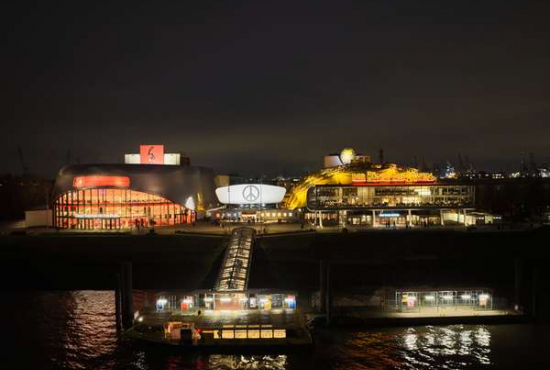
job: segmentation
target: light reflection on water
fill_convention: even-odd
[[[486,326],[473,326],[453,325],[442,327],[435,327],[431,326],[408,328],[382,329],[381,331],[350,332],[343,336],[343,340],[339,340],[325,347],[329,362],[335,364],[334,368],[345,370],[358,368],[375,369],[458,369],[483,368],[491,365],[490,356],[490,344],[491,334]]]
[[[243,369],[265,369],[282,370],[287,369],[287,355],[227,355],[213,354],[208,356],[207,368],[212,369],[234,369],[238,370]]]
[[[477,367],[484,365],[490,365],[490,331],[484,326],[465,327],[463,324],[443,327],[428,327],[408,328],[404,335],[397,337],[401,354],[405,359],[407,363],[400,368],[429,369],[436,365],[440,368],[455,369]]]
[[[114,319],[114,293],[101,291],[78,291],[74,292],[51,292],[39,293],[36,298],[43,317],[37,320],[38,324],[37,331],[43,335],[45,349],[51,362],[62,367],[73,369],[86,368],[85,363],[92,361],[105,360],[117,349],[116,325]]]
[[[14,318],[7,326],[7,332],[13,336],[13,348],[24,348],[26,353],[22,356],[7,356],[9,364],[1,368],[131,369],[195,369],[199,370],[252,369],[337,369],[341,370],[356,369],[449,369],[492,368],[495,364],[492,348],[494,327],[478,325],[425,326],[421,327],[374,329],[362,331],[326,330],[317,332],[315,351],[299,353],[242,355],[238,354],[211,354],[153,347],[141,346],[118,338],[114,318],[114,293],[102,291],[76,291],[78,292],[4,293],[0,301],[0,313]],[[8,306],[5,302],[23,302],[20,306]]]

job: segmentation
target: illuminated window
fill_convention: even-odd
[[[258,330],[248,330],[248,338],[251,339],[259,339],[260,337],[260,331]]]
[[[261,338],[264,339],[269,339],[273,338],[273,330],[269,329],[262,329],[261,332]]]
[[[277,329],[273,331],[273,337],[276,338],[286,338],[286,330],[284,329]]]
[[[233,339],[235,338],[235,334],[233,330],[223,330],[222,333],[222,338],[225,339]]]
[[[247,330],[235,330],[235,339],[246,339],[247,337]]]
[[[184,207],[158,196],[126,189],[82,189],[68,192],[60,196],[56,201],[54,206],[55,216],[55,225],[60,228],[81,229],[118,229],[135,227],[139,225],[147,227],[154,226],[177,225],[187,221],[183,216],[186,211]]]

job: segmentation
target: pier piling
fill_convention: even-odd
[[[122,317],[122,324],[124,328],[130,328],[133,324],[132,292],[132,262],[124,262],[121,267],[122,273],[121,295]]]
[[[538,304],[538,299],[539,289],[538,285],[539,273],[539,269],[537,265],[532,266],[532,291],[531,298],[532,296],[531,309],[531,315],[532,319],[536,322],[538,318],[537,316],[538,314],[537,306]]]
[[[319,297],[319,309],[320,313],[326,313],[326,280],[327,266],[326,268],[327,262],[323,259],[319,261]]]
[[[122,329],[122,323],[121,300],[121,294],[122,284],[121,277],[120,273],[116,273],[118,274],[115,274],[115,313],[116,327],[117,333],[120,333]]]
[[[328,326],[330,324],[331,306],[331,302],[330,281],[330,263],[326,263],[326,277],[325,298],[325,302],[326,318],[326,322]]]
[[[523,266],[522,260],[518,258],[514,259],[514,306],[517,311],[523,312],[524,308],[522,302],[522,292],[521,288],[522,284]]]

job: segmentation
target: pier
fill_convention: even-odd
[[[331,269],[329,275],[331,303],[329,307],[333,325],[339,325],[341,315],[349,316],[351,311],[342,309],[342,297],[351,296],[361,292],[366,303],[380,287],[408,288],[423,287],[484,286],[494,289],[495,297],[507,298],[510,309],[515,309],[526,317],[546,323],[549,301],[545,292],[549,285],[547,276],[541,273],[547,258],[536,246],[544,244],[548,239],[548,230],[540,229],[529,231],[474,232],[405,230],[339,233],[309,233],[255,234],[252,251],[253,261],[248,259],[246,278],[239,280],[249,293],[269,287],[272,292],[281,292],[283,300],[294,294],[298,306],[313,312],[318,309],[313,298],[320,289],[320,261],[324,259]],[[62,289],[69,290],[92,289],[115,290],[117,286],[124,287],[122,266],[126,262],[132,262],[132,290],[177,291],[188,292],[201,291],[214,293],[231,241],[231,236],[194,234],[166,235],[67,235],[1,236],[3,258],[0,272],[4,286],[10,289]],[[236,291],[217,292],[221,295],[241,294]],[[411,317],[413,313],[400,313],[399,317]],[[122,291],[120,291],[120,308],[122,312]],[[133,312],[140,308],[134,301]],[[219,305],[229,304],[220,300]]]
[[[233,230],[228,246],[226,250],[222,264],[215,286],[216,291],[243,291],[247,289],[249,276],[250,266],[252,259],[253,245],[255,230],[251,228],[242,227]]]

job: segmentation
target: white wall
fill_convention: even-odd
[[[140,164],[141,159],[139,154],[125,154],[125,164]]]
[[[53,215],[51,210],[34,210],[32,211],[25,211],[25,222],[27,228],[34,227],[53,227],[52,220]]]
[[[181,155],[178,153],[165,153],[164,156],[164,164],[167,165],[180,165],[180,161]]]
[[[164,156],[164,165],[180,165],[181,163],[181,154],[179,153],[165,153]],[[125,164],[141,164],[141,158],[140,154],[125,154],[124,159],[125,157]]]
[[[329,155],[324,157],[324,168],[336,167],[339,166],[343,165],[343,164],[338,155]]]

